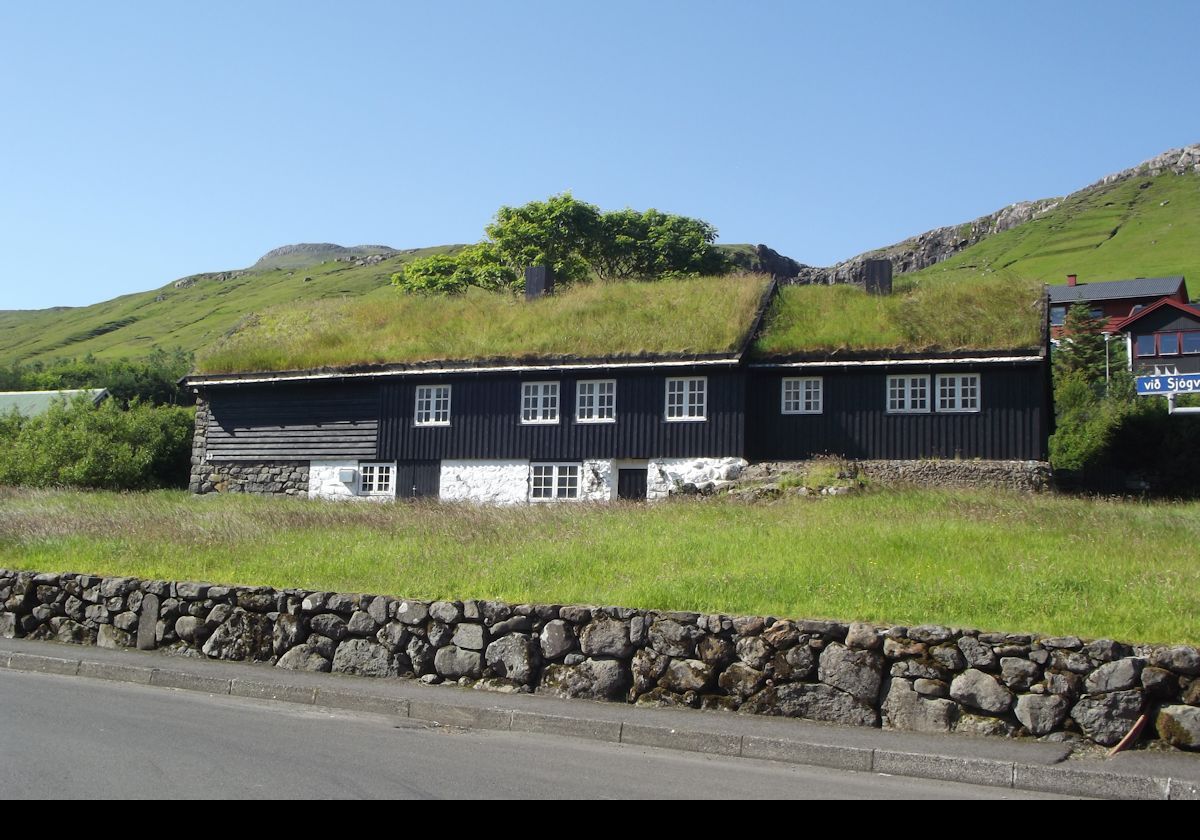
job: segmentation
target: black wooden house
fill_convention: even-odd
[[[1051,418],[1047,347],[929,352],[794,353],[765,357],[752,351],[771,291],[746,325],[740,345],[717,352],[626,356],[361,365],[342,369],[195,374],[186,380],[200,398],[193,463],[192,491],[265,491],[333,497],[425,497],[495,503],[661,497],[684,483],[719,482],[734,477],[747,462],[795,460],[830,454],[856,459],[932,459],[1045,460]]]

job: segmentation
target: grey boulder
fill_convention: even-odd
[[[998,682],[994,677],[976,669],[969,669],[953,679],[950,688],[950,696],[955,700],[970,707],[994,714],[1000,714],[1009,710],[1013,704],[1013,694],[1008,688]]]

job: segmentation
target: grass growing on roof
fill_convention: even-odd
[[[634,356],[640,354],[729,352],[735,350],[746,337],[768,280],[760,276],[750,275],[648,282],[598,283],[571,288],[532,303],[503,294],[472,289],[458,297],[385,295],[276,308],[257,316],[199,360],[198,368],[206,373],[299,369],[360,364],[503,358]]]
[[[754,351],[761,356],[812,351],[859,350],[1004,349],[1038,347],[1041,339],[1041,287],[1039,283],[1001,278],[974,279],[969,282],[909,281],[899,277],[893,295],[875,296],[853,286],[784,286],[771,307]]]
[[[427,504],[362,504],[238,496],[196,498],[181,492],[130,494],[0,490],[0,567],[375,593],[422,598],[496,598],[511,602],[591,603],[803,618],[831,617],[907,624],[932,622],[985,629],[1110,637],[1132,642],[1200,643],[1200,568],[1193,549],[1200,539],[1200,503],[1140,503],[986,491],[889,491],[821,498],[788,497],[769,504],[745,504],[732,499],[678,500],[652,505],[534,505],[506,508]]]

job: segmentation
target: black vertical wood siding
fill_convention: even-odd
[[[629,458],[742,456],[744,448],[745,375],[742,370],[680,369],[649,371],[532,372],[528,374],[460,374],[437,379],[426,377],[395,380],[383,384],[378,457],[382,460],[484,459],[579,460],[589,458]],[[685,376],[707,376],[707,421],[698,422],[668,422],[664,419],[666,378]],[[575,385],[577,380],[616,379],[616,423],[575,423]],[[559,423],[550,425],[521,425],[521,382],[559,381]],[[418,385],[448,384],[452,385],[450,427],[418,427],[414,425],[415,390]]]
[[[371,382],[217,386],[206,390],[212,411],[208,434],[209,460],[304,460],[337,458],[427,463],[450,459],[515,459],[576,461],[590,458],[637,459],[680,457],[744,457],[752,461],[801,459],[828,453],[854,458],[889,459],[939,458],[1044,459],[1052,421],[1047,363],[798,369],[762,368],[676,368],[659,370],[456,374],[443,377],[411,376]],[[933,401],[937,373],[975,372],[980,375],[981,411],[974,413],[887,414],[886,376],[900,372],[929,374]],[[664,417],[666,379],[681,376],[707,376],[707,421],[667,422]],[[576,382],[595,379],[616,379],[616,423],[585,424],[574,421]],[[521,382],[559,381],[560,420],[554,425],[521,425]],[[823,376],[824,409],[821,415],[782,415],[780,401],[781,378],[804,375]],[[414,425],[415,390],[418,385],[451,384],[451,425],[420,427]],[[430,480],[422,472],[422,488]]]
[[[863,459],[976,458],[1004,460],[1045,460],[1050,418],[1046,395],[1047,366],[1041,362],[1009,365],[956,365],[805,369],[750,369],[747,405],[748,460],[756,461],[803,459],[824,454]],[[930,375],[930,404],[936,406],[936,374],[972,371],[980,376],[980,412],[971,413],[887,414],[887,376],[897,374]],[[781,411],[781,379],[796,376],[823,376],[823,413],[815,415],[784,415]]]
[[[306,383],[302,384],[257,385],[211,388],[206,395],[210,405],[210,417],[207,433],[207,458],[211,461],[265,461],[331,459],[372,459],[376,458],[379,411],[379,387],[374,384],[340,384]]]

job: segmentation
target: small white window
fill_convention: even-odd
[[[394,478],[395,464],[368,463],[360,465],[359,494],[371,496],[394,496]]]
[[[823,409],[823,382],[821,377],[800,377],[798,378],[783,378],[782,383],[782,414],[821,414]]]
[[[451,385],[436,385],[434,386],[418,386],[416,390],[415,413],[415,426],[445,426],[450,424]]]
[[[978,412],[980,408],[980,386],[978,374],[947,374],[937,376],[937,411],[942,412]]]
[[[615,422],[615,400],[616,380],[596,380],[594,381],[581,381],[577,383],[576,398],[576,421],[582,423]]]
[[[579,484],[580,464],[532,464],[530,476],[530,501],[550,501],[562,499],[579,499]]]
[[[688,377],[686,378],[667,378],[666,383],[666,405],[665,418],[669,421],[706,421],[706,403],[707,377]]]
[[[521,424],[554,424],[559,422],[559,382],[527,382],[522,384],[522,397]]]
[[[892,413],[925,413],[929,411],[929,377],[925,375],[900,375],[887,377],[887,412]]]

